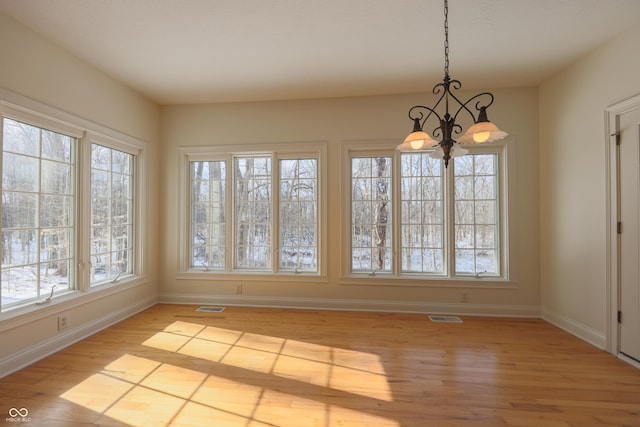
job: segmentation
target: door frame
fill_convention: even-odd
[[[605,110],[605,145],[606,177],[607,181],[606,190],[606,251],[608,255],[606,261],[606,351],[640,368],[638,363],[622,355],[619,350],[620,340],[620,327],[616,316],[620,306],[620,278],[619,241],[617,229],[617,224],[620,219],[619,206],[619,152],[617,143],[619,127],[619,116],[623,114],[640,108],[640,94],[612,105]]]

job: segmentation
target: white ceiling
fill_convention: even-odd
[[[368,95],[428,91],[443,78],[443,3],[439,0],[0,0],[0,10],[122,82],[161,104],[250,101]],[[461,80],[465,88],[492,88],[535,85],[590,50],[640,21],[640,0],[449,0],[450,75]]]

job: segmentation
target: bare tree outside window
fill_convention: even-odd
[[[352,234],[352,256],[351,269],[355,272],[362,272],[391,271],[391,241],[392,237],[391,204],[391,157],[352,157],[351,162],[352,190],[351,194]]]

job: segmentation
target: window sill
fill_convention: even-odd
[[[328,277],[315,273],[304,273],[284,272],[276,273],[254,272],[223,272],[194,270],[190,270],[176,274],[176,280],[196,280],[219,281],[236,281],[240,280],[244,282],[301,282],[324,283],[328,283]]]
[[[424,277],[400,277],[388,275],[378,274],[373,276],[365,275],[358,275],[344,276],[339,279],[339,284],[344,285],[377,286],[392,286],[450,288],[454,288],[458,287],[465,288],[508,289],[517,289],[518,282],[506,279],[495,277],[484,277],[476,278],[472,276],[468,278],[463,278],[459,277],[455,278],[433,276],[428,278]]]

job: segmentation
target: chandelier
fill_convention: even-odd
[[[482,92],[463,102],[451,91],[460,89],[462,85],[459,80],[451,79],[449,75],[448,7],[448,0],[444,0],[444,32],[445,36],[444,47],[444,77],[442,82],[435,85],[432,90],[433,94],[440,96],[435,104],[431,107],[417,105],[410,108],[408,115],[413,122],[413,130],[397,148],[401,151],[423,150],[432,147],[436,147],[430,156],[434,158],[442,158],[447,168],[450,159],[468,153],[461,144],[476,144],[495,141],[503,138],[508,135],[488,120],[486,110],[493,104],[494,96],[489,92]],[[474,123],[466,132],[462,134],[462,128],[456,121],[461,113],[467,113]],[[439,121],[431,133],[432,137],[422,130],[432,116]],[[444,115],[439,114],[436,110],[440,107],[444,99]],[[450,105],[455,112],[450,113]],[[472,112],[472,108],[476,110],[477,115]],[[454,135],[461,135],[454,139]]]

